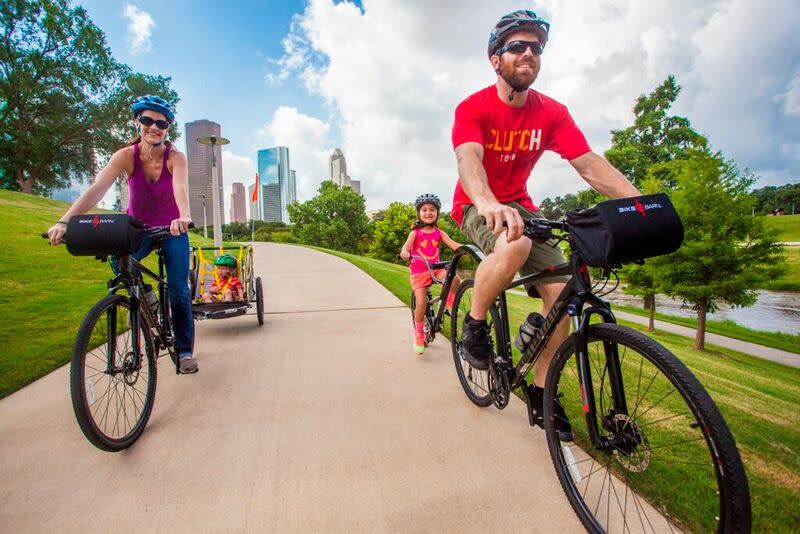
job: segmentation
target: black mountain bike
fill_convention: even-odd
[[[424,315],[423,322],[423,330],[425,338],[425,346],[427,347],[435,338],[436,333],[441,332],[444,321],[444,315],[446,312],[446,297],[449,293],[454,279],[455,271],[450,275],[450,269],[451,262],[447,261],[431,263],[423,257],[414,255],[411,259],[417,259],[423,261],[428,269],[433,283],[443,285],[440,295],[436,297],[432,297],[431,286],[427,287],[427,304]],[[411,292],[411,309],[412,327],[415,327],[415,322],[414,311],[416,307],[416,297],[413,290]],[[444,269],[448,270],[445,279],[438,279],[434,271]]]
[[[157,372],[156,358],[165,349],[179,374],[178,352],[173,334],[164,261],[159,241],[169,234],[168,227],[148,230],[158,257],[159,273],[155,274],[141,263],[130,256],[119,256],[119,273],[108,282],[109,294],[101,299],[88,311],[79,328],[73,351],[70,369],[70,387],[73,409],[81,430],[91,443],[102,450],[114,452],[130,447],[142,434],[150,417],[156,394]],[[143,274],[153,281],[154,286],[145,283]],[[107,256],[96,256],[99,261],[107,261]],[[69,241],[69,233],[65,236],[65,243]]]
[[[583,525],[591,532],[669,532],[684,531],[749,532],[751,519],[748,483],[734,439],[710,396],[684,364],[659,343],[632,329],[617,324],[609,305],[596,295],[585,260],[577,250],[568,223],[533,218],[525,221],[524,235],[537,242],[568,240],[572,246],[570,261],[514,281],[508,289],[556,276],[572,275],[527,352],[512,359],[512,346],[506,293],[501,293],[486,314],[495,355],[488,370],[480,371],[469,366],[462,348],[462,327],[465,314],[470,310],[475,280],[462,281],[453,306],[451,340],[456,371],[467,397],[478,406],[506,407],[513,391],[519,389],[528,407],[530,425],[535,423],[527,381],[535,362],[560,321],[569,315],[573,331],[557,350],[547,372],[544,396],[544,428],[551,458],[564,491]],[[574,439],[568,442],[560,442],[556,428],[557,403],[572,425]],[[485,256],[477,248],[467,245],[456,251],[449,270],[454,272],[460,259],[466,255],[481,261]],[[513,459],[503,459],[499,465],[513,469]]]

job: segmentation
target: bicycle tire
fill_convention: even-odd
[[[262,281],[260,277],[255,278],[256,307],[258,324],[260,326],[264,324],[264,297],[263,292]]]
[[[142,360],[139,370],[131,366],[130,302],[127,297],[120,295],[108,295],[96,303],[89,311],[80,326],[74,347],[70,370],[70,386],[73,409],[80,428],[87,439],[98,448],[105,451],[114,452],[130,447],[142,434],[151,414],[155,398],[157,378],[157,368],[151,335],[144,321],[140,321],[142,352]],[[116,336],[117,342],[115,354],[122,359],[121,372],[110,374],[106,373],[109,325],[109,314],[113,311],[115,328],[122,332]],[[98,387],[102,394],[97,395]]]
[[[734,439],[714,402],[690,370],[662,345],[635,330],[616,324],[596,324],[589,327],[587,354],[598,421],[598,431],[614,443],[607,453],[592,447],[587,433],[574,348],[570,337],[560,346],[548,371],[545,391],[544,422],[550,456],[562,486],[573,508],[589,532],[630,532],[639,528],[649,531],[750,532],[751,514],[748,483]],[[617,413],[613,408],[610,379],[605,355],[611,347],[617,347],[628,414]],[[554,405],[560,403],[572,425],[576,437],[573,443],[560,443],[555,430]]]
[[[461,282],[454,299],[451,316],[451,344],[454,362],[458,377],[464,391],[469,400],[480,407],[486,407],[492,404],[492,399],[489,387],[489,379],[488,370],[477,370],[471,367],[463,354],[461,335],[463,321],[465,316],[470,309],[471,301],[471,291],[474,286],[474,279],[468,279]],[[493,303],[487,315],[490,327],[490,332],[493,332],[492,341],[495,347],[501,346],[502,340],[502,325],[497,307]]]

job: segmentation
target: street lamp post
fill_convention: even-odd
[[[214,248],[220,248],[222,243],[221,226],[221,215],[219,203],[219,184],[216,164],[215,145],[225,145],[231,143],[228,139],[213,135],[198,137],[196,142],[211,146],[212,152],[212,208],[214,231]]]
[[[205,203],[206,195],[204,194],[202,195],[203,205],[203,232],[204,238],[207,238],[207,227],[206,208],[206,201]]]

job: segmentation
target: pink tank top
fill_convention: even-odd
[[[441,232],[438,227],[432,232],[428,233],[418,228],[414,230],[415,234],[415,238],[412,247],[412,256],[420,256],[425,258],[430,263],[440,262],[439,255],[441,239]],[[423,261],[413,258],[409,265],[411,274],[417,274],[427,272],[428,268]]]
[[[172,147],[168,144],[164,153],[161,172],[158,180],[154,183],[150,183],[145,176],[143,167],[140,163],[140,150],[138,142],[134,147],[134,169],[128,181],[129,191],[129,204],[127,214],[144,221],[146,227],[169,226],[172,220],[179,218],[179,210],[174,196],[173,185],[173,178],[167,167],[168,156]]]

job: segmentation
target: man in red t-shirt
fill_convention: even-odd
[[[466,359],[477,370],[486,370],[493,355],[486,318],[489,307],[512,280],[518,270],[524,276],[564,261],[559,249],[551,244],[534,244],[528,238],[522,239],[523,218],[541,217],[526,188],[526,183],[535,164],[545,150],[552,150],[568,161],[593,188],[611,198],[638,195],[637,189],[616,169],[603,158],[593,152],[564,105],[530,88],[539,73],[542,53],[549,35],[549,24],[530,10],[519,10],[502,17],[490,35],[487,53],[497,76],[496,83],[466,98],[456,109],[452,140],[457,159],[459,179],[454,195],[452,215],[464,232],[488,255],[477,269],[471,310],[465,317],[462,338]],[[568,334],[568,322],[563,320],[536,363],[534,381],[529,391],[541,427],[542,395],[546,371],[555,350]],[[543,301],[543,315],[547,315],[567,280],[548,282],[527,287],[530,296],[539,295]],[[571,438],[571,430],[568,421],[558,429],[563,441]]]

